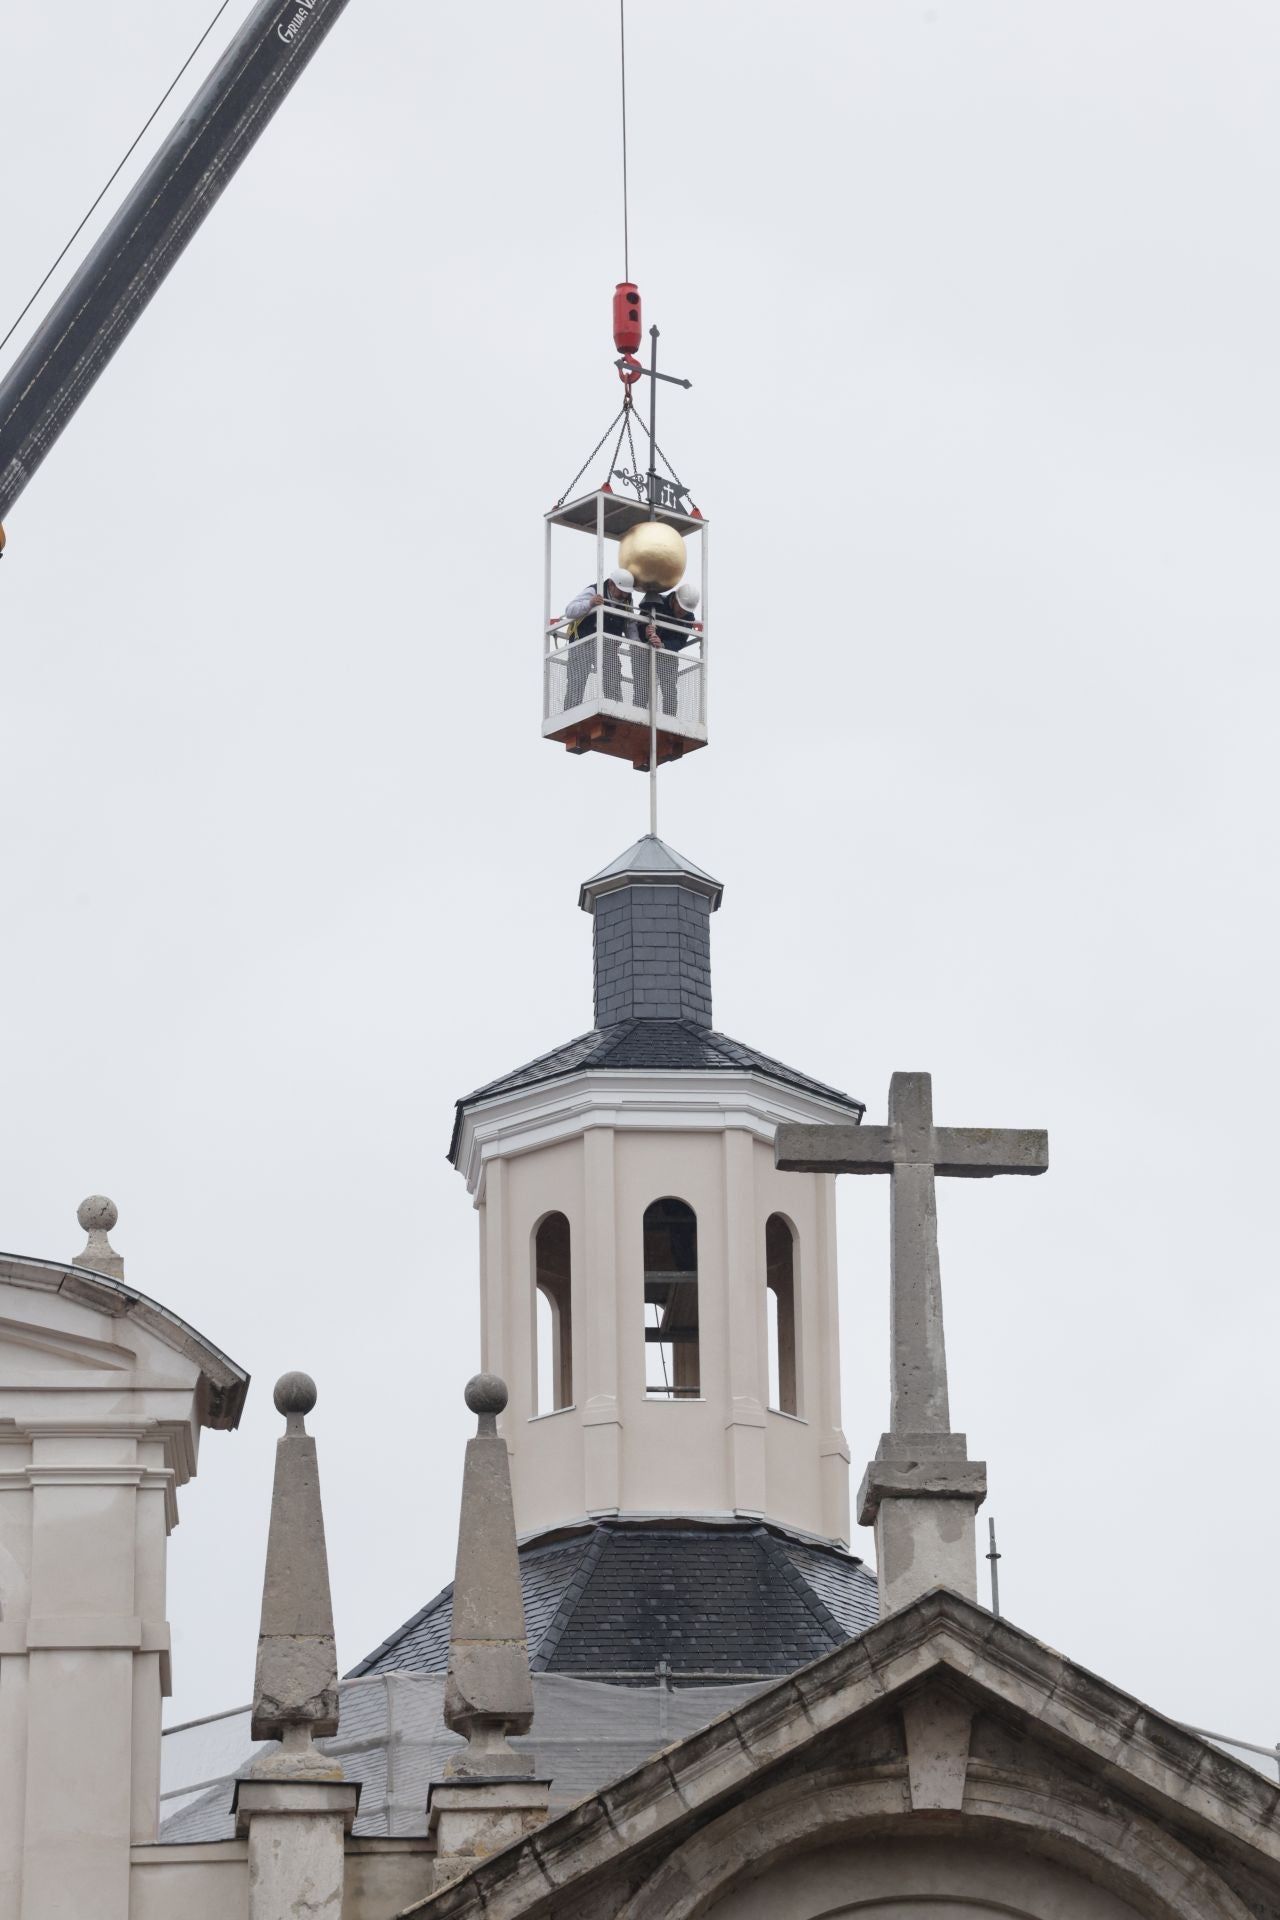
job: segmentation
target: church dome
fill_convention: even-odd
[[[705,1683],[787,1674],[856,1637],[876,1620],[876,1576],[860,1559],[830,1545],[803,1540],[775,1527],[749,1522],[607,1520],[531,1538],[519,1550],[531,1670],[629,1684],[656,1684],[662,1676]],[[351,1670],[350,1678],[389,1672],[445,1672],[453,1607],[450,1585]]]

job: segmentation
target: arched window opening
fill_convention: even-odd
[[[693,1210],[684,1202],[667,1196],[652,1203],[645,1211],[643,1226],[646,1394],[670,1399],[699,1397],[700,1389],[697,1258],[697,1222]]]
[[[570,1226],[564,1213],[554,1212],[541,1221],[535,1236],[536,1336],[537,1413],[556,1411],[571,1405],[573,1400]]]
[[[779,1411],[794,1415],[798,1414],[794,1264],[794,1240],[790,1226],[781,1214],[772,1214],[766,1222],[766,1273],[769,1343],[769,1405]]]

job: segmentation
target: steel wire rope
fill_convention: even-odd
[[[619,0],[621,91],[622,170],[624,233],[624,281],[630,282],[629,263],[628,157],[627,146],[627,103],[625,25],[625,0]]]
[[[230,4],[230,0],[222,0],[214,15],[133,141],[61,251],[7,332],[0,341],[0,352],[5,347],[48,284],[134,153],[168,99]]]
[[[630,411],[624,401],[623,408],[612,419],[602,435],[566,488],[558,498],[556,505],[560,507],[580,478],[605,443],[613,429],[620,419]]]
[[[632,474],[638,474],[638,458],[631,423],[632,414],[635,409],[627,409],[626,431],[631,460]]]
[[[619,455],[623,438],[629,431],[630,409],[624,403],[623,414],[623,423],[619,431],[610,460],[609,469],[606,479],[612,479],[616,471],[616,461]]]
[[[679,475],[656,439],[649,433],[649,429],[642,416],[638,416],[642,430],[652,446],[655,452],[673,479],[681,487],[681,491],[687,491],[679,480]]]

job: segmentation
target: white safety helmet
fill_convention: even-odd
[[[607,579],[620,590],[628,594],[633,591],[635,583],[633,574],[626,568],[619,566],[610,571]]]
[[[700,589],[693,581],[682,581],[675,590],[675,599],[684,611],[691,613],[697,610],[700,600]]]

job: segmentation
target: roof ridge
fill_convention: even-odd
[[[454,1582],[450,1582],[413,1615],[406,1620],[379,1645],[341,1677],[348,1679],[359,1677],[368,1671],[381,1656],[395,1647],[411,1632],[438,1609],[452,1595]]]
[[[384,1654],[396,1646],[414,1630],[452,1598],[455,1583],[451,1581],[342,1677],[346,1679],[358,1677],[369,1670]],[[518,1545],[519,1560],[522,1567],[529,1561],[546,1553],[561,1551],[565,1546],[573,1543],[571,1535],[567,1540],[554,1538],[540,1543],[535,1538],[531,1543]]]
[[[765,1557],[795,1591],[832,1640],[833,1645],[848,1644],[849,1637],[831,1611],[815,1592],[772,1534],[762,1527],[755,1531],[754,1537],[759,1541]]]
[[[705,1030],[713,1041],[722,1041],[752,1056],[753,1068],[744,1070],[737,1061],[731,1063],[737,1070],[770,1071],[778,1078],[800,1083],[826,1096],[835,1098],[841,1103],[858,1110],[860,1115],[866,1112],[866,1103],[827,1083],[788,1065],[777,1057],[766,1053],[749,1043],[739,1041],[718,1029]]]
[[[575,1609],[612,1537],[606,1527],[599,1527],[587,1540],[584,1550],[565,1588],[555,1613],[540,1637],[536,1651],[530,1650],[530,1672],[547,1672]]]
[[[608,1060],[622,1042],[628,1038],[638,1023],[637,1017],[633,1016],[607,1027],[595,1029],[603,1044],[596,1051],[594,1059],[598,1064]],[[663,1025],[683,1025],[683,1022],[664,1022]]]
[[[524,1073],[536,1068],[590,1039],[603,1037],[605,1030],[593,1027],[545,1051],[524,1064],[517,1072]],[[484,1095],[490,1086],[500,1083],[512,1075],[499,1076],[493,1081],[483,1083],[458,1099],[454,1105],[461,1107]]]

